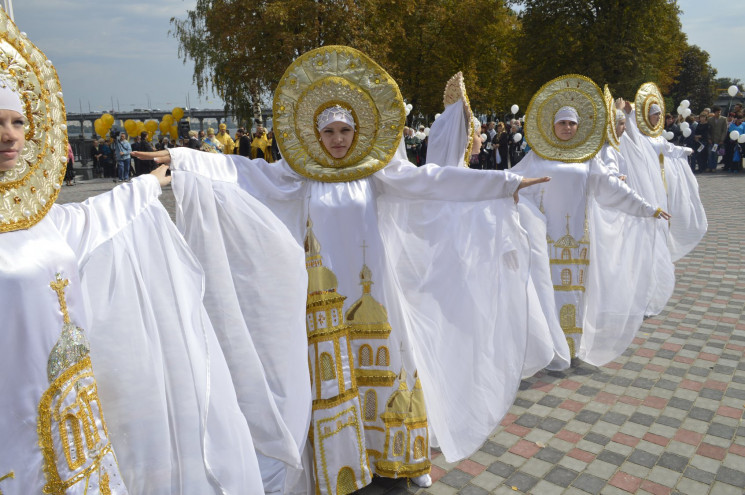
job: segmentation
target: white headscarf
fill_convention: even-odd
[[[661,108],[658,104],[654,103],[652,105],[651,103],[649,110],[649,114],[650,116],[656,114],[661,114]]]
[[[24,112],[23,105],[19,95],[4,79],[0,78],[0,110],[12,110],[24,116]]]
[[[617,124],[622,121],[626,121],[626,117],[625,112],[619,109],[616,109],[615,118],[615,123]]]
[[[339,105],[334,105],[334,106],[327,108],[318,115],[317,120],[317,130],[320,132],[327,126],[333,122],[343,122],[349,125],[354,129],[355,125],[351,111]]]
[[[554,124],[560,121],[568,121],[576,123],[579,123],[579,117],[576,109],[570,106],[562,106],[556,113],[554,117]]]

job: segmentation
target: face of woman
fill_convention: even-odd
[[[25,143],[25,128],[24,130],[25,119],[22,115],[12,110],[0,110],[0,171],[7,171],[13,169],[16,165],[21,152]]]
[[[573,138],[576,134],[578,127],[578,123],[567,120],[560,120],[554,124],[554,130],[556,135],[559,139],[563,141],[567,141]]]
[[[625,120],[621,120],[616,123],[616,125],[615,130],[617,138],[619,138],[620,139],[623,134],[625,130],[626,124]]]
[[[346,123],[337,121],[329,124],[320,131],[321,142],[332,157],[339,159],[343,158],[348,152],[352,144],[354,136],[354,129]]]
[[[649,115],[649,121],[651,126],[653,127],[657,126],[657,125],[660,120],[660,113],[656,113],[654,114]]]

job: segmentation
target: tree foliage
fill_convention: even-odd
[[[414,105],[413,114],[431,115],[442,110],[442,94],[446,81],[459,70],[464,72],[472,102],[485,112],[504,105],[512,47],[507,38],[514,30],[516,18],[502,0],[293,0],[198,0],[195,9],[188,11],[184,19],[172,19],[173,35],[179,40],[181,58],[194,61],[194,79],[200,92],[213,91],[226,101],[229,109],[245,119],[251,115],[252,104],[273,90],[287,66],[302,53],[322,45],[341,44],[358,48],[372,57],[396,79],[406,100]]]
[[[632,99],[639,85],[646,81],[656,81],[663,92],[668,91],[676,77],[686,38],[682,32],[679,17],[680,11],[675,0],[514,0],[515,4],[523,7],[521,14],[522,29],[518,38],[514,76],[521,84],[516,96],[523,106],[541,85],[555,77],[569,73],[579,73],[591,78],[600,85],[607,83],[615,94]]]
[[[709,53],[694,45],[686,48],[681,59],[680,70],[675,82],[672,86],[670,94],[675,105],[682,100],[687,98],[690,102],[692,111],[697,114],[705,107],[709,106],[713,100],[716,87],[715,78],[717,72],[709,63]]]

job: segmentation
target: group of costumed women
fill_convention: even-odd
[[[0,491],[5,494],[36,493],[231,493],[348,494],[370,483],[373,475],[410,478],[422,487],[430,484],[430,446],[438,446],[451,463],[479,449],[511,405],[522,376],[547,366],[568,367],[570,347],[556,332],[580,329],[579,357],[595,363],[615,357],[660,288],[638,264],[657,243],[670,243],[674,224],[636,217],[665,217],[661,195],[652,207],[611,175],[595,154],[603,141],[594,141],[599,128],[605,133],[605,101],[565,106],[564,89],[531,104],[537,114],[526,122],[528,135],[541,132],[548,148],[535,141],[518,174],[456,167],[470,151],[460,147],[455,159],[417,167],[407,161],[402,138],[406,110],[397,85],[385,71],[358,50],[331,45],[303,54],[287,69],[274,95],[274,128],[283,159],[276,163],[180,148],[137,156],[170,165],[177,204],[175,226],[158,200],[161,186],[170,183],[163,167],[80,204],[54,205],[64,176],[66,139],[65,109],[54,65],[0,12],[3,26],[0,67],[0,290],[6,305],[0,342],[4,420],[0,424]],[[577,127],[578,140],[540,131],[539,123],[559,117]],[[608,294],[609,279],[624,276],[646,291]],[[592,82],[576,76],[555,83],[580,95],[592,90]],[[573,270],[567,286],[588,288],[559,291],[565,268]],[[667,192],[672,175],[666,162]]]

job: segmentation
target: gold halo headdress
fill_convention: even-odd
[[[554,79],[543,85],[531,99],[525,117],[525,137],[532,150],[543,159],[567,162],[583,162],[593,157],[601,148],[605,140],[607,121],[607,112],[603,95],[599,87],[590,79],[582,75],[570,74]],[[579,117],[578,131],[573,138],[567,141],[559,140],[554,131],[554,117],[559,110],[567,105],[575,109]]]
[[[636,122],[638,127],[643,134],[652,137],[657,137],[661,135],[664,128],[664,123],[665,107],[664,100],[657,85],[652,82],[648,82],[641,85],[636,94],[635,98]],[[649,110],[652,104],[658,104],[661,110],[661,117],[656,126],[652,126],[649,120]]]
[[[405,118],[404,102],[396,82],[378,65],[363,53],[350,47],[330,45],[309,51],[298,58],[288,67],[281,79],[275,92],[273,104],[274,125],[278,146],[283,157],[294,171],[308,178],[324,182],[342,182],[364,178],[385,167],[395,153],[401,141]],[[354,140],[346,156],[337,160],[329,154],[321,142],[316,123],[318,115],[326,109],[338,105],[350,110],[356,125]]]
[[[7,171],[0,171],[0,233],[30,228],[43,218],[57,198],[63,178],[67,155],[67,136],[65,110],[59,79],[53,65],[45,56],[8,17],[4,10],[0,8],[0,78],[12,86],[19,96],[25,111],[25,145],[15,167]]]
[[[606,138],[608,142],[614,149],[619,150],[620,148],[620,140],[616,133],[616,112],[615,101],[606,83],[603,90],[606,107],[607,119]]]
[[[461,100],[464,110],[464,122],[467,138],[467,144],[464,157],[464,162],[466,167],[470,167],[470,160],[473,144],[473,134],[475,130],[475,126],[473,120],[473,116],[466,90],[462,72],[460,71],[449,79],[444,90],[443,98],[444,108]]]

